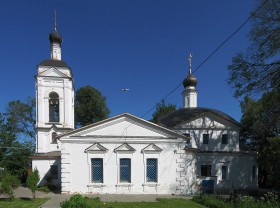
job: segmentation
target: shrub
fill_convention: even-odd
[[[27,185],[28,187],[31,191],[33,195],[33,199],[35,199],[36,196],[35,195],[36,190],[38,182],[39,182],[40,178],[38,170],[35,168],[33,172],[31,172],[27,178]]]
[[[49,187],[47,186],[40,186],[42,187],[38,187],[37,190],[40,191],[47,193],[51,192],[50,191]]]
[[[1,182],[0,193],[5,195],[11,200],[13,200],[15,196],[14,195],[14,189],[18,188],[20,183],[20,182],[16,177],[9,173],[10,172],[5,171],[2,176]]]
[[[194,201],[207,207],[216,208],[229,208],[232,206],[221,199],[219,199],[214,196],[204,195],[200,195],[202,196],[196,196],[193,198],[193,202]]]
[[[88,204],[87,204],[86,200],[87,199],[82,196],[78,194],[71,196],[71,198],[70,199],[65,201],[60,204],[61,206],[61,208],[78,208],[76,207],[83,208],[88,208],[92,207]]]

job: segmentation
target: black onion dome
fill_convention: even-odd
[[[195,87],[197,84],[197,80],[195,76],[191,74],[189,74],[188,77],[185,78],[183,82],[184,87],[191,86]]]
[[[54,31],[49,34],[49,39],[51,43],[55,43],[53,42],[61,44],[62,42],[62,37],[56,30]]]

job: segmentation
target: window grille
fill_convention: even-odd
[[[92,183],[103,183],[103,159],[99,158],[94,158],[92,159],[91,160],[91,173],[92,177],[91,179]]]
[[[120,182],[123,183],[131,183],[131,159],[120,159]]]
[[[149,182],[157,182],[158,180],[158,174],[157,176],[158,170],[157,159],[147,159],[146,176],[146,181]]]

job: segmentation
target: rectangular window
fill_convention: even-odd
[[[226,180],[227,179],[228,167],[226,166],[222,166],[222,180]]]
[[[256,177],[256,166],[253,166],[252,169],[252,179],[254,180]]]
[[[158,180],[158,164],[157,159],[154,159],[150,158],[152,159],[147,159],[146,170],[146,181],[149,182],[157,182]]]
[[[201,165],[201,176],[203,176],[210,177],[211,175],[211,165]]]
[[[50,168],[50,174],[53,180],[54,179],[58,179],[58,165],[51,165]]]
[[[103,183],[103,159],[101,158],[94,158],[92,159],[91,160],[91,182],[94,183]]]
[[[120,160],[120,182],[123,183],[131,183],[131,159],[123,158],[121,159]]]
[[[222,137],[222,144],[228,144],[228,134],[223,134]]]
[[[203,144],[208,144],[209,142],[209,134],[203,134]]]

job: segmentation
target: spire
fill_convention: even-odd
[[[49,34],[50,45],[51,49],[51,59],[60,60],[61,60],[61,52],[62,36],[58,33],[57,28],[57,23],[56,12],[54,9],[54,31]]]
[[[192,54],[190,52],[188,60],[189,62],[189,76],[192,72],[191,65],[192,58]]]
[[[57,31],[56,16],[56,10],[54,10],[54,31]]]

